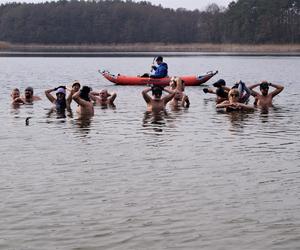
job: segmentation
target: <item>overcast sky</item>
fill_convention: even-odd
[[[228,6],[228,4],[233,0],[149,0],[147,1],[151,2],[156,5],[161,4],[163,7],[174,8],[176,9],[181,7],[187,9],[192,10],[197,9],[201,10],[205,9],[206,6],[212,3],[215,3],[222,6]],[[0,0],[0,3],[15,2],[25,2],[30,3],[28,2],[34,3],[41,2],[45,2],[46,0]],[[47,0],[49,1],[51,1],[52,0]]]

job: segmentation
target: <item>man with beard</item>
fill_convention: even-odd
[[[251,95],[255,97],[255,100],[254,105],[257,105],[263,107],[271,107],[272,105],[272,99],[281,92],[284,88],[283,86],[271,83],[266,82],[268,81],[263,81],[263,82],[250,86],[249,88],[251,91]],[[257,87],[260,86],[260,90],[261,94],[253,90],[253,89]],[[270,93],[269,92],[269,87],[272,87],[276,89]]]
[[[22,97],[21,98],[22,101],[26,104],[31,104],[35,101],[41,100],[41,98],[37,96],[32,95],[34,94],[33,89],[32,87],[27,87],[25,90],[24,96]]]

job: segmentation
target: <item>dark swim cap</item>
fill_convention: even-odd
[[[220,78],[217,82],[213,83],[214,88],[215,87],[219,87],[227,85],[226,84],[225,80],[221,79]]]
[[[269,83],[265,82],[262,82],[260,85],[260,89],[269,89]]]

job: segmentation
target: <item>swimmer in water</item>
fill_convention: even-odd
[[[87,86],[83,86],[81,90],[76,92],[72,97],[74,101],[78,104],[77,111],[78,114],[83,117],[90,117],[94,115],[94,109],[93,104],[90,97],[89,93],[91,92],[91,88]]]
[[[34,92],[32,87],[27,87],[25,90],[24,96],[21,97],[21,98],[25,105],[26,104],[31,104],[35,101],[38,101],[42,99],[38,96],[34,96]]]
[[[229,98],[230,99],[216,105],[216,108],[225,108],[226,113],[227,112],[236,111],[254,111],[254,107],[249,105],[244,104],[239,102],[240,94],[238,90],[239,89],[234,88],[230,90],[228,94]]]
[[[213,86],[217,89],[215,90],[211,88],[204,88],[203,91],[206,95],[206,93],[215,94],[217,96],[216,101],[217,104],[221,103],[227,100],[228,100],[228,93],[230,90],[230,88],[226,87],[226,83],[225,80],[221,79],[220,78],[217,82],[213,83]]]
[[[21,98],[20,95],[20,90],[18,88],[14,88],[11,93],[11,98],[12,100],[11,104],[15,106],[17,106],[25,103],[24,102]]]
[[[268,81],[263,81],[263,82],[250,86],[249,89],[252,90],[252,96],[256,97],[255,98],[254,106],[255,105],[257,105],[261,107],[272,107],[272,102],[273,98],[281,92],[284,88],[283,86],[271,83],[266,82]],[[262,93],[259,93],[253,90],[253,89],[257,87],[260,86],[260,92]],[[269,92],[269,87],[272,87],[276,89],[269,93]]]
[[[90,94],[91,99],[93,100],[96,105],[107,106],[114,106],[114,100],[116,99],[117,95],[115,92],[110,93],[106,90],[108,89],[103,89],[98,92],[92,91]]]
[[[67,106],[67,110],[70,111],[71,111],[71,103],[73,99],[72,100],[73,95],[79,91],[81,86],[79,82],[76,80],[77,81],[73,81],[75,82],[73,83],[71,88],[67,88],[67,89],[69,92],[69,93],[66,99]]]
[[[187,108],[190,106],[190,102],[188,96],[185,94],[184,93],[185,85],[184,87],[184,82],[181,78],[177,77],[172,77],[169,85],[171,90],[174,92],[175,92],[174,98],[171,100],[170,105],[174,107],[183,107]]]
[[[150,88],[146,88],[146,89],[142,91],[142,95],[144,99],[147,104],[147,111],[155,113],[158,113],[162,111],[165,111],[165,108],[168,102],[172,100],[172,99],[175,95],[176,94],[172,91],[159,86],[154,86]],[[169,94],[163,97],[162,96],[162,92],[164,91],[168,93]],[[154,97],[150,97],[148,93],[150,93],[148,92],[152,91],[152,96]]]
[[[67,107],[66,96],[66,87],[64,86],[59,86],[59,87],[51,89],[45,91],[45,94],[49,101],[55,105],[53,109],[54,109],[59,113],[64,113]],[[55,97],[50,93],[54,91],[56,91],[56,97]]]

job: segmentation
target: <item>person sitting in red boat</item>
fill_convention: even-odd
[[[156,59],[157,66],[153,65],[151,67],[151,71],[150,75],[147,73],[143,74],[141,77],[159,78],[163,78],[168,76],[168,67],[167,63],[163,62],[163,58],[162,56],[158,56]]]
[[[168,67],[167,63],[163,62],[163,58],[162,56],[158,56],[156,59],[157,66],[153,65],[152,68],[154,71],[154,73],[150,74],[150,77],[153,78],[162,78],[167,76],[168,74]]]

